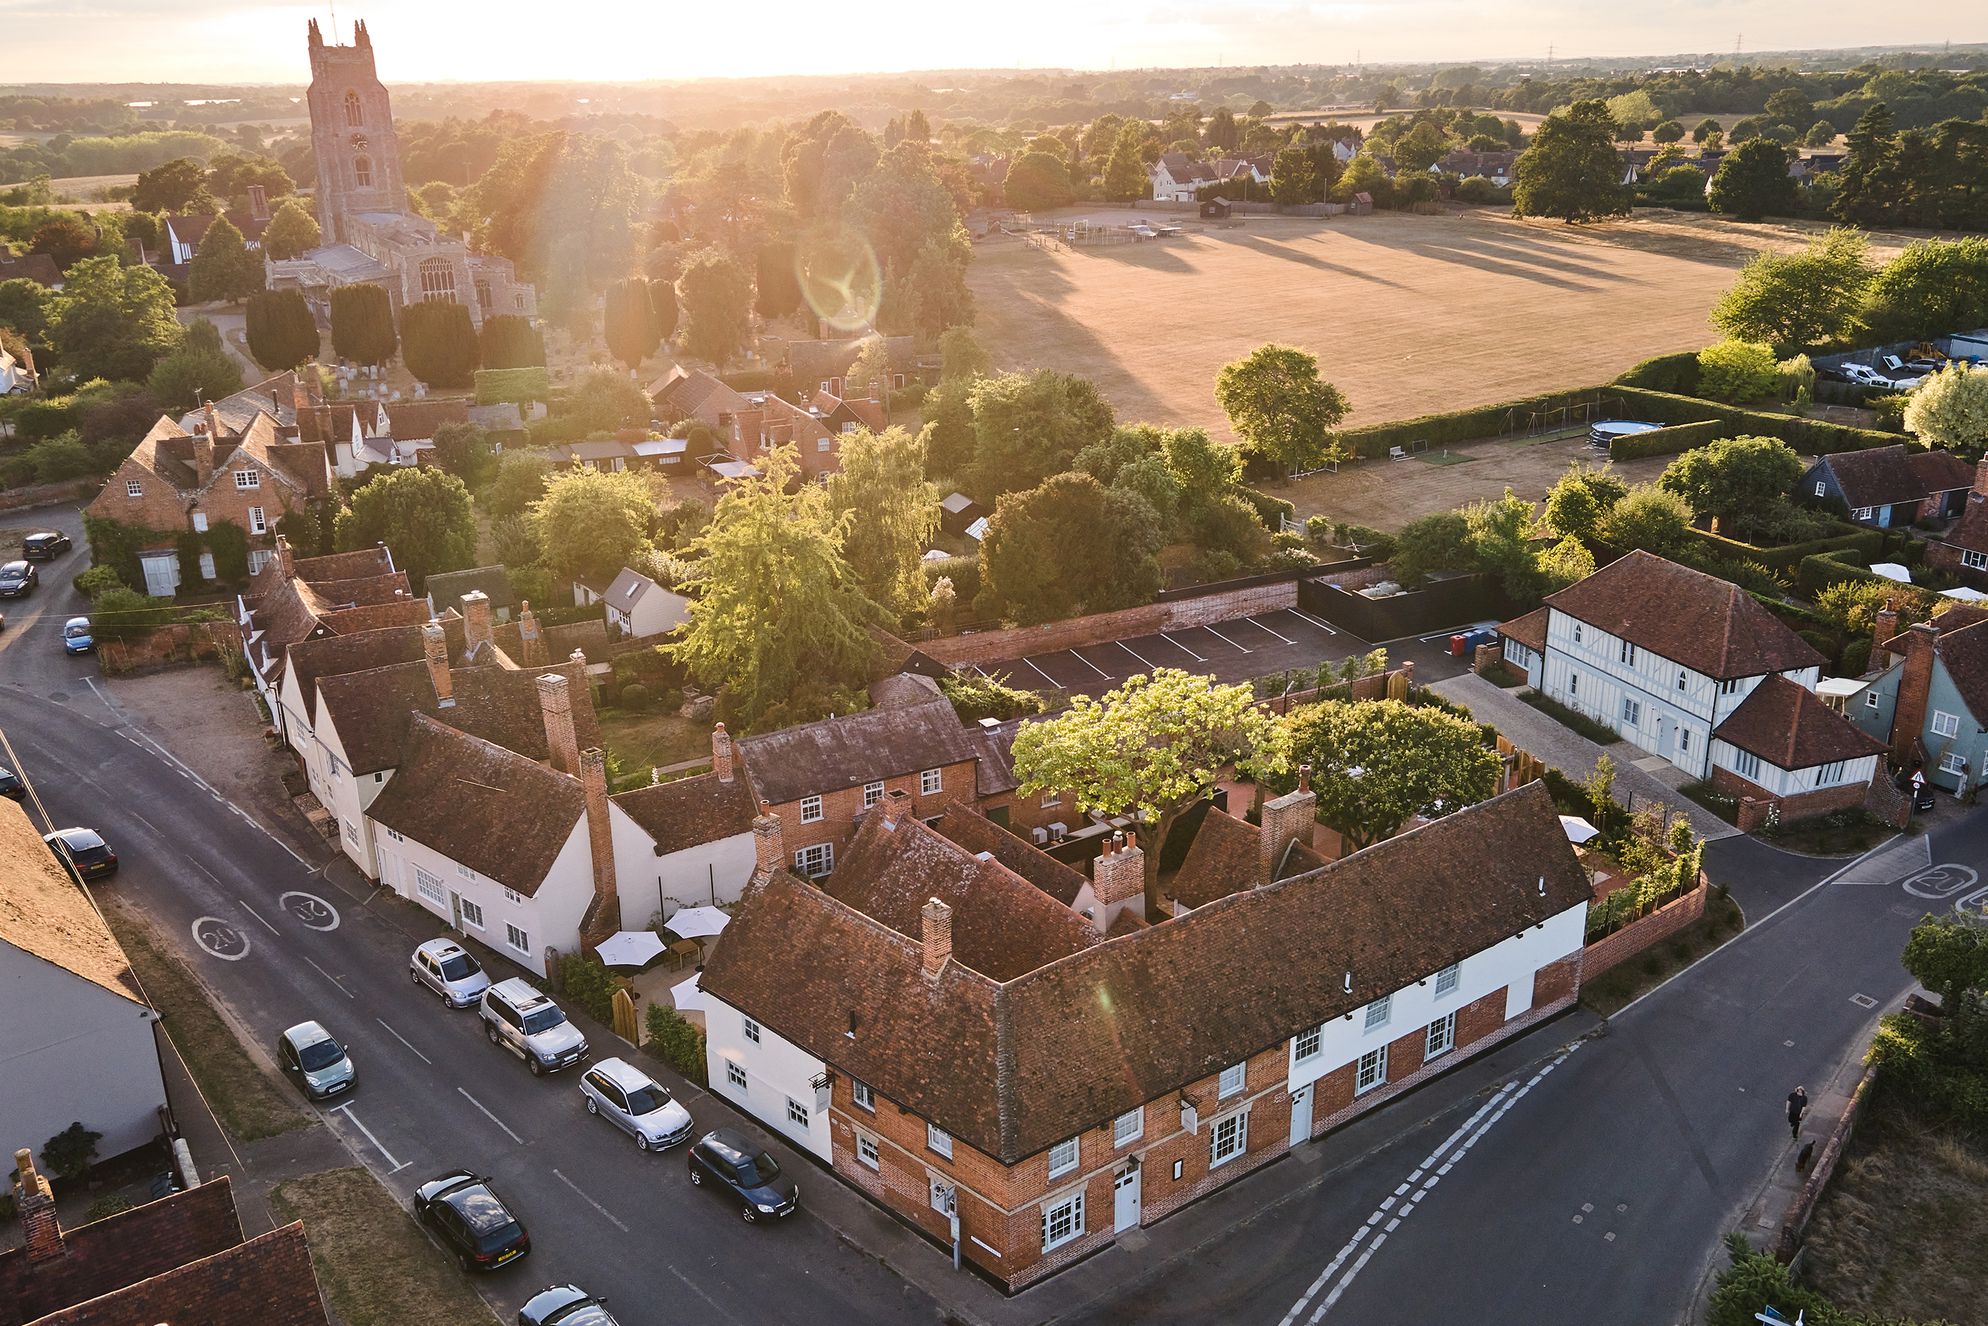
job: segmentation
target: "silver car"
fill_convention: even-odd
[[[522,978],[510,978],[486,989],[478,1009],[489,1040],[522,1058],[535,1076],[557,1071],[580,1061],[590,1050],[585,1037],[550,998]]]
[[[356,1079],[355,1067],[348,1053],[319,1022],[307,1021],[288,1028],[279,1038],[278,1059],[285,1073],[294,1078],[311,1099],[324,1099],[346,1092],[354,1086]]]
[[[492,982],[474,956],[453,940],[438,938],[426,941],[418,946],[410,960],[411,979],[414,983],[434,990],[450,1008],[467,1008],[475,1005]]]
[[[605,1117],[633,1137],[639,1150],[663,1150],[686,1141],[693,1130],[693,1121],[685,1108],[673,1099],[669,1091],[632,1065],[619,1058],[611,1058],[594,1064],[580,1079],[580,1090],[590,1114]]]

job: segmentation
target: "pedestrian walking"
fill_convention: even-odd
[[[1798,1085],[1790,1094],[1787,1100],[1787,1115],[1791,1130],[1791,1138],[1798,1138],[1802,1121],[1808,1108],[1808,1097],[1804,1086]]]

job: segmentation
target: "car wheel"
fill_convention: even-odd
[[[423,984],[418,972],[410,968],[410,981],[418,987]]]
[[[456,1252],[456,1259],[459,1269],[465,1274],[471,1273],[474,1268],[474,1263],[468,1254],[463,1252]]]
[[[599,1110],[597,1102],[590,1096],[585,1098],[585,1103],[587,1111],[590,1115],[598,1116]]]
[[[702,1186],[704,1180],[700,1171],[692,1167],[689,1171],[689,1181],[694,1186]]]
[[[742,1208],[742,1217],[745,1222],[749,1224],[756,1224],[758,1219],[758,1213],[752,1205],[748,1205]]]
[[[487,1039],[494,1045],[499,1043],[499,1036],[493,1023],[485,1022],[485,1031]]]
[[[650,1147],[649,1141],[645,1135],[637,1133],[635,1137],[635,1142],[639,1151],[647,1152]]]
[[[531,1071],[534,1076],[543,1076],[546,1070],[542,1064],[534,1057],[528,1059],[528,1065]]]

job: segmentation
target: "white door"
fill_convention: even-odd
[[[145,555],[141,559],[147,594],[152,597],[173,597],[179,578],[178,559],[175,553]]]
[[[1309,1140],[1312,1127],[1313,1105],[1313,1087],[1308,1085],[1292,1093],[1289,1144],[1295,1146]]]
[[[1140,1219],[1141,1188],[1140,1167],[1136,1160],[1127,1162],[1114,1176],[1114,1233],[1137,1227]]]
[[[1659,714],[1658,719],[1658,753],[1668,759],[1674,756],[1675,725],[1667,715]]]

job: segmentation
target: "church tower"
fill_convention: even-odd
[[[377,77],[371,38],[363,21],[355,24],[352,45],[327,45],[315,19],[307,27],[311,76],[307,97],[317,169],[316,206],[325,244],[351,242],[347,217],[364,212],[403,213],[407,207],[398,147],[388,93]]]

